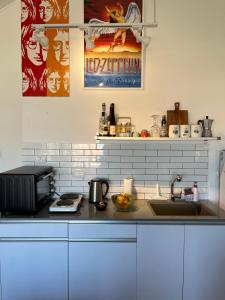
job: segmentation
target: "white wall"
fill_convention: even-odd
[[[151,127],[151,120],[150,116],[154,113],[165,113],[167,109],[173,109],[174,101],[180,101],[183,109],[188,109],[191,123],[207,115],[215,119],[213,129],[214,135],[224,135],[225,129],[224,115],[225,105],[225,90],[224,86],[225,78],[225,20],[224,16],[225,6],[225,0],[157,0],[158,29],[150,29],[146,30],[152,35],[152,42],[146,51],[145,86],[144,90],[122,90],[118,91],[106,90],[86,90],[82,89],[83,47],[82,33],[76,30],[71,30],[71,98],[21,98],[20,41],[20,1],[18,0],[5,7],[0,13],[0,27],[1,39],[6,43],[0,48],[1,62],[0,72],[1,80],[1,110],[0,131],[1,143],[0,150],[3,154],[1,163],[8,166],[14,162],[17,151],[12,152],[12,148],[18,146],[21,139],[25,141],[61,141],[71,141],[77,143],[86,143],[93,142],[97,127],[101,104],[103,101],[116,103],[116,111],[121,116],[130,115],[138,129]],[[71,22],[81,22],[83,13],[82,0],[70,0]],[[145,0],[145,21],[151,21],[151,13],[150,0]],[[8,26],[8,30],[4,29]]]
[[[21,78],[20,45],[20,41],[19,37],[20,33],[20,16],[18,3],[14,2],[1,10],[0,11],[0,34],[1,40],[0,55],[1,59],[0,68],[0,171],[3,171],[21,164],[20,152],[22,136],[22,112],[21,89]]]

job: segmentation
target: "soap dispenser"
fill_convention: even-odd
[[[199,200],[198,191],[198,187],[197,182],[194,182],[192,190],[193,194],[193,201],[196,202]]]

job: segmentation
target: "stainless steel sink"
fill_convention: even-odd
[[[201,203],[189,202],[181,201],[177,202],[167,201],[158,201],[154,200],[152,201],[148,201],[148,203],[150,207],[155,214],[155,215],[164,216],[216,216],[216,214],[204,205]]]

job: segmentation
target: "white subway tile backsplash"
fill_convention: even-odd
[[[47,143],[47,149],[60,149],[61,145],[61,143]]]
[[[123,191],[123,179],[131,176],[134,180],[134,187],[137,194],[137,198],[142,199],[155,195],[155,187],[157,182],[161,186],[161,194],[169,196],[170,190],[169,188],[170,182],[175,175],[180,174],[183,176],[182,182],[175,184],[176,190],[193,185],[193,180],[198,182],[199,191],[202,199],[207,199],[208,195],[208,145],[201,143],[193,143],[182,141],[175,143],[164,142],[128,143],[77,144],[68,142],[43,144],[41,143],[24,143],[22,151],[22,156],[23,164],[28,165],[52,165],[55,169],[55,176],[57,191],[61,193],[66,192],[83,192],[87,194],[89,190],[88,181],[96,177],[103,177],[110,180],[110,194],[117,193]]]
[[[88,162],[90,161],[95,162],[96,160],[96,156],[72,156],[71,159],[72,157],[72,161],[77,162]]]
[[[152,143],[146,144],[146,150],[169,150],[171,149],[171,145],[169,143],[165,142],[158,142],[160,143],[155,142],[157,143]]]
[[[71,168],[56,168],[55,170],[56,174],[64,175],[67,174],[71,174]]]
[[[97,169],[97,174],[102,175],[108,175],[115,174],[113,175],[118,174],[119,176],[120,172],[120,169]]]
[[[120,156],[96,156],[96,161],[105,162],[103,161],[108,162],[120,162],[121,160]]]
[[[151,157],[146,157],[146,162],[162,162],[160,163],[170,162],[170,157],[158,157],[152,156],[154,157],[149,156]]]
[[[79,168],[83,168],[84,164],[83,162],[73,162],[69,161],[71,162],[60,162],[60,167],[64,167]]]
[[[116,150],[121,149],[121,144],[117,143],[113,144],[98,144],[96,145],[96,149],[103,150],[103,149],[106,150]]]
[[[158,169],[154,168],[156,169],[148,169],[146,170],[146,174],[162,175],[165,175],[170,173],[169,169],[164,168],[166,169]]]
[[[130,175],[140,175],[145,174],[145,169],[121,169],[121,174]]]
[[[72,149],[82,149],[93,150],[91,149],[95,150],[96,148],[96,144],[72,144]]]
[[[106,162],[85,162],[83,163],[85,168],[106,168],[104,169],[108,168],[108,165],[110,165]]]
[[[195,169],[195,175],[208,175],[209,172],[208,169]]]
[[[47,156],[47,160],[48,162],[53,161],[51,162],[58,161],[69,161],[67,162],[71,161],[71,156],[63,156],[57,155],[59,156],[51,155],[49,156]]]
[[[174,162],[182,162],[186,163],[195,162],[195,157],[190,157],[186,156],[188,157],[184,156],[186,157],[171,157],[171,160],[169,161]]]
[[[71,181],[56,180],[55,182],[55,186],[58,187],[70,187],[71,185]]]
[[[178,156],[182,156],[182,151],[160,151],[162,150],[158,151],[158,156],[167,156],[171,157],[171,156],[175,157]]]
[[[141,143],[142,144],[136,143],[124,143],[126,144],[121,144],[121,149],[134,150],[145,150],[145,144]]]
[[[208,143],[203,143],[205,144],[200,143],[202,144],[196,144],[196,150],[208,150],[209,148],[209,147]]]
[[[180,143],[178,144],[172,144],[171,146],[171,150],[195,150],[195,144],[184,143]]]
[[[121,162],[134,162],[138,163],[139,162],[144,162],[146,161],[145,157],[141,157],[127,156],[121,156]]]
[[[108,155],[108,150],[77,150],[77,152],[80,151],[80,154],[76,153],[72,154],[75,155],[94,155],[98,156],[103,155]]]
[[[55,150],[49,149],[51,150],[45,149],[35,149],[35,155],[50,155],[54,156],[55,155],[59,156],[59,150]]]
[[[75,186],[76,187],[60,187],[59,189],[60,193],[66,193],[70,192],[68,193],[72,192],[70,193],[74,192],[78,193],[82,193],[84,192],[84,188],[83,187],[79,187]]]
[[[146,151],[140,150],[134,150],[133,153],[134,156],[157,156],[157,151],[150,150]]]
[[[195,162],[208,162],[208,156],[204,156],[206,157],[195,157]]]
[[[188,169],[179,168],[175,169],[172,169],[170,170],[170,174],[175,175],[179,174],[182,175],[193,175],[195,174],[195,170],[193,169]]]
[[[22,149],[22,155],[28,155],[26,156],[33,155],[35,154],[35,150],[33,149]]]
[[[128,168],[132,168],[132,163],[109,163],[109,166],[107,166],[111,169],[117,168],[118,170],[118,168],[121,169]]]
[[[71,149],[72,148],[72,144],[70,143],[61,143],[60,148],[61,149]]]
[[[120,155],[118,156],[126,156],[124,155],[128,156],[132,156],[132,150],[108,150],[108,155],[116,156]]]
[[[209,167],[208,166],[208,163],[183,163],[183,168],[196,169],[196,168],[200,169]]]

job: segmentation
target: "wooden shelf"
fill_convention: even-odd
[[[205,142],[221,140],[221,137],[211,137],[191,138],[171,138],[167,137],[163,138],[145,137],[147,138],[137,137],[108,137],[96,136],[95,138],[97,142],[103,141],[105,142],[109,141],[107,142],[179,142],[177,141],[184,142]]]

